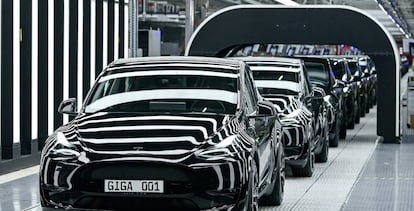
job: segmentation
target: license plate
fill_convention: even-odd
[[[160,180],[105,180],[104,184],[105,186],[104,191],[107,192],[131,193],[164,193],[164,181]]]

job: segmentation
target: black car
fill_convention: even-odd
[[[70,99],[62,102],[59,108],[60,113],[77,115],[72,121],[56,130],[47,140],[41,154],[40,181],[41,205],[47,207],[69,209],[147,210],[196,210],[215,209],[258,210],[258,202],[275,206],[282,202],[284,189],[284,154],[282,140],[282,128],[272,104],[262,99],[255,88],[251,73],[243,62],[231,60],[196,57],[153,57],[149,58],[119,60],[113,63],[101,73],[88,95],[82,108],[76,113],[76,99]]]
[[[364,117],[365,113],[369,112],[369,86],[370,86],[369,82],[369,78],[367,74],[362,70],[359,64],[359,62],[357,58],[347,58],[351,73],[353,77],[357,84],[358,90],[358,95],[359,112],[359,116]],[[359,123],[359,118],[357,118],[355,123]]]
[[[305,69],[313,86],[321,89],[326,95],[324,98],[328,106],[328,120],[330,128],[329,147],[337,147],[339,138],[346,138],[346,131],[347,127],[344,115],[345,105],[345,97],[344,93],[342,89],[338,89],[338,84],[336,81],[329,59],[325,57],[309,56],[296,57],[303,60],[305,65]]]
[[[275,106],[279,113],[280,120],[283,126],[285,153],[287,160],[286,162],[292,167],[292,171],[295,176],[312,176],[314,168],[314,155],[317,161],[322,162],[326,162],[328,158],[329,146],[329,129],[327,117],[327,106],[323,99],[323,94],[313,89],[304,70],[302,61],[298,59],[275,57],[241,57],[236,59],[238,59],[247,63],[253,72],[254,79],[261,95],[272,102]]]
[[[377,91],[376,93],[377,87],[377,72],[375,66],[375,65],[372,60],[367,56],[359,56],[358,61],[359,61],[359,65],[368,78],[368,97],[369,95],[368,103],[370,108],[372,108],[374,104],[375,106],[376,104],[376,99]]]
[[[345,103],[344,116],[346,120],[347,124],[347,128],[352,129],[355,127],[355,123],[357,118],[359,118],[358,106],[358,90],[357,83],[354,79],[350,71],[347,60],[344,58],[327,57],[331,60],[331,66],[336,79],[336,88],[338,92],[343,92]]]

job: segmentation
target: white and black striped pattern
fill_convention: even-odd
[[[12,153],[13,145],[19,145],[22,150],[22,154],[30,154],[32,140],[39,140],[39,150],[48,136],[63,123],[68,122],[68,118],[57,113],[57,106],[64,99],[71,97],[77,97],[79,107],[96,77],[107,64],[116,59],[128,57],[128,0],[62,0],[58,1],[38,0],[28,1],[19,0],[15,1],[1,1],[1,9],[1,67],[2,71],[1,80],[1,111],[2,115],[1,132],[2,159],[10,159],[19,156]]]

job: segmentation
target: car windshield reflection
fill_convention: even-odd
[[[166,112],[170,113],[179,112],[199,112],[212,113],[233,114],[236,112],[238,96],[237,79],[237,74],[208,71],[203,71],[203,74],[195,74],[201,71],[158,71],[141,71],[113,74],[101,77],[91,96],[90,100],[85,109],[85,113],[106,112]]]

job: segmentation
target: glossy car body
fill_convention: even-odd
[[[345,138],[346,134],[346,123],[344,115],[345,107],[345,97],[343,89],[338,89],[338,85],[336,81],[335,76],[332,70],[329,59],[325,57],[308,56],[295,57],[303,60],[305,65],[305,69],[313,86],[321,89],[326,95],[323,99],[325,100],[328,107],[328,119],[330,130],[330,141],[329,146],[336,147],[338,146],[338,138]]]
[[[359,64],[358,58],[347,58],[351,73],[353,75],[354,81],[358,82],[357,83],[358,91],[357,97],[358,95],[359,112],[359,116],[364,117],[366,112],[369,111],[369,90],[370,86],[369,82],[369,78],[361,68]],[[358,118],[355,123],[359,123]]]
[[[328,57],[330,59],[333,72],[337,81],[337,88],[338,92],[343,92],[345,103],[344,115],[347,123],[347,128],[352,129],[355,127],[355,121],[358,115],[359,117],[358,108],[358,101],[357,103],[358,95],[357,83],[355,82],[351,73],[346,59],[342,58]]]
[[[237,58],[247,63],[252,70],[254,79],[261,95],[273,103],[278,111],[281,122],[283,126],[285,153],[287,159],[287,163],[292,166],[293,174],[300,176],[310,176],[313,174],[307,170],[306,174],[302,169],[313,168],[308,165],[313,165],[313,152],[317,157],[326,155],[326,158],[319,160],[326,161],[327,157],[327,151],[329,127],[327,117],[327,107],[326,103],[323,99],[323,93],[315,93],[303,68],[303,62],[299,59],[272,57],[242,57]]]
[[[251,75],[243,62],[229,60],[198,57],[154,57],[148,58],[119,60],[113,63],[97,78],[97,82],[89,93],[83,107],[72,121],[56,130],[47,140],[41,156],[40,175],[40,189],[42,206],[68,209],[151,210],[251,209],[257,205],[259,198],[270,204],[279,204],[283,198],[284,170],[284,161],[281,126],[272,104],[263,100],[258,94]],[[62,102],[59,111],[68,114],[75,114],[76,100],[70,99]],[[140,192],[133,184],[145,184]],[[153,186],[148,190],[149,182]]]
[[[367,56],[359,56],[358,59],[359,64],[361,68],[366,75],[368,80],[368,91],[369,101],[368,103],[370,108],[374,106],[376,103],[376,99],[377,91],[376,93],[377,87],[377,72],[374,64],[372,60]]]

